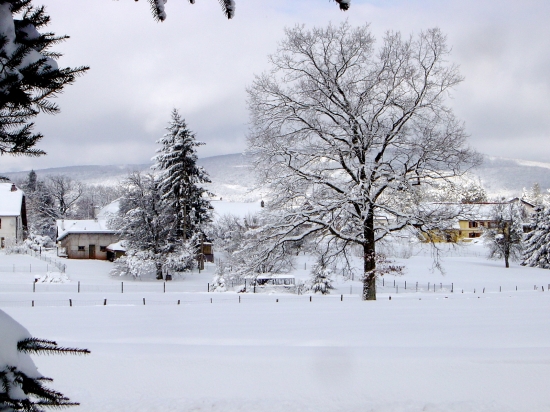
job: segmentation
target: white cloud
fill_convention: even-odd
[[[47,156],[37,159],[0,157],[0,170],[5,171],[80,164],[140,163],[149,161],[154,152],[156,139],[163,134],[172,108],[176,106],[200,139],[208,144],[200,149],[203,156],[235,152],[244,149],[247,118],[245,88],[253,78],[267,67],[267,58],[283,35],[283,27],[297,24],[322,25],[347,19],[354,25],[371,22],[372,30],[379,39],[388,28],[406,33],[438,25],[446,34],[453,49],[453,60],[460,65],[466,80],[456,91],[451,102],[458,116],[466,122],[472,145],[487,154],[544,161],[550,154],[550,145],[546,144],[550,136],[550,103],[547,97],[550,93],[550,27],[545,20],[550,13],[550,3],[545,0],[536,1],[490,0],[479,2],[471,0],[409,0],[353,0],[349,12],[341,13],[335,3],[327,0],[279,0],[275,2],[252,0],[238,0],[235,18],[229,21],[224,17],[216,0],[202,0],[193,5],[181,0],[169,1],[166,6],[168,17],[164,23],[156,23],[150,15],[147,2],[71,0],[69,8],[66,0],[43,0],[53,21],[49,29],[59,34],[69,34],[72,38],[57,48],[64,53],[60,66],[91,65],[91,70],[57,99],[62,114],[54,116],[40,115],[36,128],[46,136],[38,146],[48,152]]]

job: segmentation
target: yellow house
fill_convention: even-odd
[[[498,204],[520,202],[525,211],[525,216],[528,220],[529,216],[534,213],[535,207],[522,199],[515,198],[507,202],[497,203],[498,202],[472,203],[465,205],[461,204],[461,206],[467,206],[467,211],[460,217],[458,217],[457,222],[450,228],[432,232],[428,234],[424,234],[425,241],[432,241],[436,243],[449,242],[470,242],[477,238],[481,237],[485,229],[497,228],[497,223],[492,217],[494,213],[494,206]]]

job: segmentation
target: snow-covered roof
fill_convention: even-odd
[[[12,183],[0,183],[0,216],[19,216],[21,213],[22,205],[24,194],[22,190],[18,188],[14,191],[12,191]]]
[[[62,220],[56,220],[58,237],[57,240],[60,241],[70,234],[81,234],[85,233],[104,234],[115,234],[116,231],[108,228],[107,221],[103,219],[89,220]]]
[[[124,240],[121,240],[121,241],[108,245],[106,249],[110,251],[126,251],[125,243]]]

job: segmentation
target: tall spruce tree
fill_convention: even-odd
[[[157,150],[157,154],[153,159],[156,164],[152,167],[160,172],[158,177],[163,201],[171,211],[174,217],[174,233],[176,238],[185,240],[190,238],[200,230],[201,225],[211,220],[211,211],[212,207],[209,200],[203,196],[209,192],[201,185],[211,182],[207,172],[201,167],[197,165],[197,147],[204,145],[204,142],[197,142],[194,133],[189,130],[185,122],[175,108],[172,113],[172,119],[167,128],[168,133],[156,142],[162,146]]]
[[[75,68],[59,68],[56,61],[62,54],[50,50],[52,46],[66,40],[69,36],[56,36],[53,32],[42,33],[38,31],[49,24],[50,18],[45,12],[45,7],[34,7],[31,0],[0,0],[0,155],[4,154],[38,156],[46,153],[34,147],[44,135],[32,132],[34,124],[30,121],[41,112],[52,114],[59,112],[59,108],[50,99],[63,91],[65,86],[74,82],[76,77],[84,73],[89,68],[83,66]]]

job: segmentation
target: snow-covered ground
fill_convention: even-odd
[[[206,293],[207,285],[212,280],[213,266],[172,282],[159,283],[109,277],[110,262],[65,260],[69,282],[62,284],[38,283],[32,293],[34,276],[45,274],[44,262],[29,256],[0,254],[0,307],[28,329],[33,336],[55,340],[61,345],[89,348],[93,353],[86,357],[33,356],[40,372],[55,379],[51,386],[83,404],[74,411],[497,411],[550,411],[550,357],[550,271],[517,266],[505,269],[502,262],[485,260],[481,245],[446,251],[445,276],[432,269],[432,259],[426,251],[414,250],[412,258],[396,260],[407,267],[404,277],[387,276],[375,302],[360,302],[360,282],[337,276],[335,292],[328,296],[275,293],[267,294]],[[307,277],[313,260],[299,255],[294,273],[298,279]],[[36,265],[36,272],[8,271],[14,264],[16,268]]]

